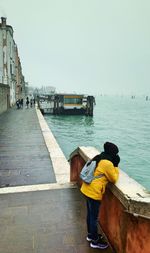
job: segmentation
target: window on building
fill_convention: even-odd
[[[82,104],[82,98],[64,98],[64,103],[67,104]]]

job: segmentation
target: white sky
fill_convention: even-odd
[[[55,86],[57,92],[77,92],[95,94],[107,93],[120,94],[150,94],[150,0],[42,0],[0,0],[0,16],[7,16],[7,23],[13,27],[14,31],[14,38],[18,47],[24,76],[31,86]]]

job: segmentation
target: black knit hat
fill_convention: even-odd
[[[114,144],[109,142],[105,142],[107,143],[104,143],[104,149],[105,153],[109,154],[109,155],[113,156],[117,155],[117,154],[119,151],[118,147]]]

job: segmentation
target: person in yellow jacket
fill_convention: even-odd
[[[95,177],[90,184],[83,182],[80,191],[86,196],[87,206],[87,230],[88,234],[87,237],[87,241],[89,241],[92,248],[107,249],[108,245],[102,238],[98,233],[97,222],[98,224],[98,217],[100,205],[106,186],[108,182],[114,183],[118,180],[119,174],[119,170],[118,165],[120,161],[120,158],[118,154],[119,150],[117,146],[113,143],[107,141],[104,145],[104,152],[94,157],[92,160],[96,161],[96,168],[94,174]],[[98,177],[96,176],[101,176],[102,177]]]

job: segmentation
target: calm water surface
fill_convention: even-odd
[[[102,151],[104,142],[108,141],[116,143],[121,151],[119,153],[121,158],[120,167],[125,172],[140,183],[150,191],[150,101],[146,101],[144,97],[139,97],[132,99],[129,97],[120,97],[100,96],[96,98],[96,105],[94,109],[94,117],[78,116],[62,116],[46,115],[45,118],[49,126],[66,157],[68,159],[71,152],[79,146],[93,146]]]

